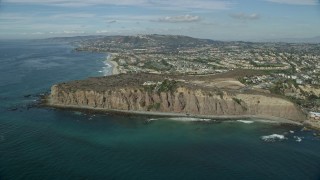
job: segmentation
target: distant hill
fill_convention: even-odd
[[[203,45],[204,44],[217,44],[221,43],[222,44],[230,42],[236,43],[247,44],[251,42],[247,41],[220,41],[208,39],[200,39],[187,36],[177,35],[168,35],[151,34],[147,35],[138,35],[132,36],[116,35],[112,36],[98,35],[80,36],[68,37],[56,37],[44,39],[44,40],[48,40],[54,42],[69,42],[71,43],[87,41],[106,41],[108,42],[113,41],[121,43],[127,43],[132,45],[139,46],[139,44],[161,45],[172,46],[187,46],[193,44]],[[275,43],[279,42],[284,43],[320,43],[320,36],[309,38],[291,38],[269,39],[259,41],[261,42],[268,42]]]
[[[106,36],[102,38],[90,39],[88,39],[88,41],[92,40],[95,41],[97,40],[101,42],[112,42],[127,44],[131,46],[137,47],[141,46],[148,47],[164,46],[169,47],[189,46],[200,45],[216,43],[217,41],[206,39],[201,39],[178,35],[166,35],[153,34],[149,35],[145,35],[127,36]]]
[[[140,45],[147,46],[145,45],[156,46],[160,45],[158,46],[164,45],[168,47],[170,47],[175,46],[175,47],[192,45],[194,46],[195,44],[200,45],[216,43],[219,41],[216,41],[208,39],[201,39],[178,35],[167,35],[152,34],[148,35],[144,35],[126,36],[117,35],[111,36],[95,35],[90,36],[86,36],[64,37],[58,37],[43,39],[47,41],[58,42],[65,42],[74,43],[86,41],[87,42],[111,42],[113,41],[119,43],[125,43],[137,47]]]
[[[45,40],[56,42],[77,42],[81,41],[94,40],[99,39],[104,37],[106,36],[99,36],[94,35],[90,36],[82,36],[66,37],[56,37],[44,39]]]
[[[281,39],[269,40],[272,42],[278,42],[293,43],[320,43],[320,36],[316,36],[318,37],[306,38],[285,38]]]

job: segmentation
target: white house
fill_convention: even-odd
[[[314,119],[319,120],[320,118],[320,113],[316,112],[309,112],[309,117]]]

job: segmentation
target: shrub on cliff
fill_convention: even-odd
[[[170,80],[166,79],[161,83],[163,84],[160,84],[157,90],[157,92],[174,92],[176,90],[177,86],[177,82],[174,80]]]

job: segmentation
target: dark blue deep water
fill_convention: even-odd
[[[0,179],[121,179],[164,179],[250,179],[254,180],[267,179],[297,179],[305,180],[309,179],[320,180],[320,139],[314,136],[312,131],[301,131],[301,127],[288,126],[256,122],[249,124],[238,122],[187,122],[173,121],[167,118],[161,118],[155,121],[147,122],[151,117],[116,115],[110,114],[96,114],[37,107],[31,106],[39,99],[38,94],[49,92],[50,86],[56,83],[70,80],[103,75],[100,71],[109,70],[108,67],[103,70],[106,55],[72,51],[72,47],[66,44],[62,44],[46,42],[16,41],[0,41]],[[266,142],[261,137],[276,134],[284,138]]]

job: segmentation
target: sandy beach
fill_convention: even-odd
[[[111,60],[109,61],[112,65],[113,69],[112,70],[112,74],[114,75],[119,74],[118,65],[118,63],[114,61]]]
[[[113,61],[113,57],[117,54],[115,54],[112,53],[108,55],[106,61],[106,62],[111,64],[112,68],[112,75],[114,75],[119,74],[118,65],[119,64],[115,61]]]

